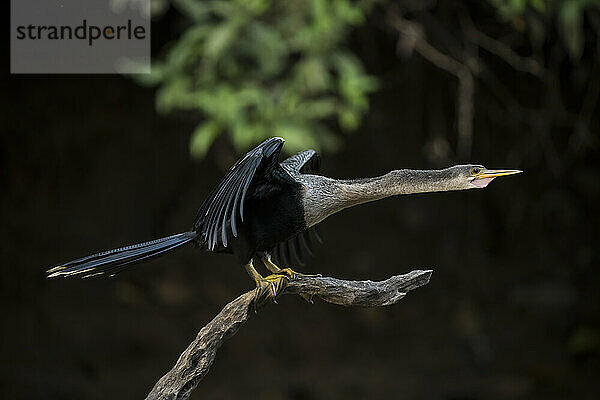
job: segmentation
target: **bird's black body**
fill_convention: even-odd
[[[291,178],[279,165],[263,180],[256,185],[253,192],[246,200],[248,214],[242,235],[240,239],[245,242],[244,248],[240,250],[238,256],[240,260],[247,262],[256,251],[272,251],[276,244],[283,242],[307,228],[306,227],[301,199],[301,185]]]
[[[243,223],[237,225],[238,233],[236,237],[231,230],[226,228],[227,240],[227,247],[221,242],[213,251],[234,252],[241,263],[247,263],[256,252],[271,252],[278,243],[287,241],[291,237],[306,229],[304,214],[301,198],[302,187],[280,164],[277,159],[273,159],[257,170],[253,180],[248,189],[244,203],[244,218]],[[208,246],[202,235],[203,215],[198,215],[194,225],[194,229],[198,235],[198,244]]]

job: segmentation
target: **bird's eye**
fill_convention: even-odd
[[[474,175],[479,174],[481,172],[481,168],[477,167],[473,167],[471,171],[471,174]]]

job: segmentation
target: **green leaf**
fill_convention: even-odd
[[[223,24],[216,25],[209,34],[206,39],[203,55],[209,60],[214,61],[220,57],[226,50],[226,49],[232,45],[238,31],[239,25],[236,20]]]
[[[219,125],[212,121],[208,121],[197,126],[192,135],[190,141],[190,151],[192,156],[196,158],[203,158],[210,147],[214,140],[218,135],[220,131]]]
[[[295,115],[300,116],[307,119],[323,119],[328,117],[334,114],[337,105],[335,100],[332,96],[328,98],[325,98],[316,100],[312,100],[304,102],[298,105]]]
[[[131,75],[134,80],[139,84],[145,86],[155,86],[159,84],[164,80],[165,76],[165,72],[164,63],[160,62],[153,62],[151,66],[151,71],[147,74],[137,74]]]
[[[348,108],[344,108],[339,114],[338,118],[338,122],[343,129],[351,131],[357,129],[360,119],[359,114],[355,111]]]
[[[297,66],[295,77],[302,90],[312,94],[320,91],[327,90],[330,86],[330,77],[323,60],[316,57],[310,57],[299,62]]]
[[[207,19],[211,10],[211,6],[210,2],[201,1],[193,0],[171,0],[174,4],[181,12],[185,14],[193,20],[197,22]]]
[[[561,30],[563,40],[572,59],[579,59],[583,51],[584,38],[583,27],[583,15],[582,2],[570,0],[564,2],[559,14],[559,23]]]

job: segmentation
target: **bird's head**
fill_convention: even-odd
[[[459,165],[449,168],[450,172],[453,176],[457,183],[462,189],[483,188],[487,186],[491,181],[498,177],[521,173],[521,170],[490,170],[481,165],[471,164],[466,165]]]

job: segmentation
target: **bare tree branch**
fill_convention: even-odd
[[[174,367],[161,378],[147,396],[146,400],[185,400],[209,371],[218,350],[225,340],[235,334],[254,312],[254,290],[240,296],[225,306],[221,312],[210,322],[202,328],[194,340],[180,356]],[[409,291],[428,283],[431,276],[432,270],[416,270],[407,274],[395,276],[381,282],[365,281],[350,281],[327,277],[299,276],[287,283],[283,290],[282,294],[301,294],[319,298],[330,303],[347,306],[379,307],[394,304],[404,297]]]
[[[518,71],[529,73],[541,79],[544,79],[546,72],[545,68],[535,59],[531,57],[522,57],[509,47],[500,41],[488,36],[487,35],[471,26],[467,31],[467,33],[470,37],[478,46],[497,56]]]
[[[398,44],[400,46],[399,50],[409,52],[413,50],[417,51],[420,55],[439,68],[444,69],[458,78],[465,66],[455,59],[443,53],[433,46],[426,40],[423,26],[418,23],[410,21],[393,12],[391,12],[388,18],[392,26],[402,35],[401,40]]]
[[[473,76],[466,66],[459,75],[457,125],[458,132],[457,153],[463,160],[469,159],[471,154],[473,139],[474,100],[474,95],[475,89]]]
[[[473,138],[474,96],[474,81],[473,74],[479,73],[479,66],[475,59],[466,61],[473,61],[463,63],[437,49],[426,40],[424,29],[421,24],[407,20],[395,12],[390,12],[388,18],[392,26],[396,28],[401,35],[398,45],[398,50],[409,53],[415,50],[424,58],[436,66],[454,75],[458,79],[457,110],[457,126],[458,134],[457,153],[461,158],[466,159],[470,156]]]

